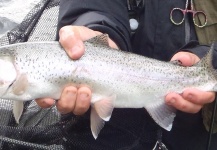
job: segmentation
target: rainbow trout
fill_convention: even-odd
[[[13,100],[18,102],[14,107],[14,116],[18,123],[20,117],[19,113],[22,113],[22,106],[19,102],[32,100],[39,98],[48,97],[58,100],[64,87],[71,83],[76,85],[85,84],[89,86],[92,91],[91,108],[91,115],[90,117],[92,134],[96,139],[106,120],[109,121],[114,108],[145,108],[156,123],[163,128],[167,130],[171,130],[173,121],[176,113],[175,109],[165,104],[164,99],[169,92],[174,92],[181,93],[187,88],[196,88],[205,91],[217,91],[217,80],[216,72],[213,68],[212,63],[212,55],[213,47],[209,52],[199,63],[191,67],[185,67],[167,62],[165,62],[126,52],[110,49],[106,41],[107,35],[101,35],[84,42],[86,53],[78,60],[71,60],[60,45],[59,42],[54,41],[50,42],[29,42],[10,45],[0,47],[0,98]]]

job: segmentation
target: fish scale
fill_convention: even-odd
[[[49,97],[55,99],[59,99],[62,91],[67,84],[81,85],[85,84],[92,89],[91,110],[91,130],[95,139],[103,127],[105,121],[109,121],[113,108],[145,108],[149,113],[155,122],[163,128],[167,130],[171,130],[176,110],[170,106],[166,105],[163,98],[170,92],[182,93],[185,89],[190,87],[206,91],[217,91],[216,71],[212,68],[212,55],[213,47],[210,51],[199,63],[191,67],[185,67],[169,63],[122,51],[109,48],[106,39],[108,35],[101,35],[89,40],[85,42],[85,54],[78,60],[71,60],[60,45],[59,42],[54,41],[50,42],[31,42],[23,43],[0,47],[0,65],[9,65],[12,73],[14,68],[10,66],[15,65],[16,74],[9,77],[0,75],[0,80],[5,81],[5,85],[0,85],[0,98],[21,101],[31,100],[43,97]],[[3,72],[0,66],[0,72],[7,74],[10,70]]]

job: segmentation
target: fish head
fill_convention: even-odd
[[[11,59],[7,57],[0,57],[0,96],[4,95],[16,79],[17,75],[17,72],[14,64],[12,60],[11,62]]]

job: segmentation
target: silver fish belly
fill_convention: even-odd
[[[167,130],[171,130],[173,121],[175,116],[175,109],[169,106],[164,103],[164,97],[170,92],[182,93],[185,88],[196,88],[205,91],[217,91],[217,84],[216,73],[212,66],[212,50],[197,64],[191,67],[184,67],[134,54],[126,52],[111,49],[105,44],[105,40],[106,35],[102,35],[85,42],[85,53],[80,59],[75,61],[70,59],[58,42],[30,42],[0,47],[0,60],[11,60],[17,71],[16,79],[12,81],[4,92],[0,87],[1,98],[22,101],[31,100],[43,97],[50,97],[59,100],[61,92],[66,85],[72,83],[76,85],[85,84],[89,86],[92,90],[91,111],[91,130],[95,139],[103,127],[105,121],[109,121],[113,108],[145,108],[149,113],[155,122],[159,124],[163,128]]]

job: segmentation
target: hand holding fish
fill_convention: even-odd
[[[1,60],[2,83],[2,87],[0,91],[3,99],[9,99],[14,100],[14,107],[13,112],[16,122],[19,123],[19,119],[22,113],[23,101],[37,99],[38,104],[43,107],[48,107],[54,104],[54,99],[57,100],[56,104],[57,108],[62,114],[71,113],[78,115],[85,113],[91,105],[90,121],[90,125],[93,136],[95,140],[106,122],[110,120],[111,115],[114,108],[145,108],[150,115],[157,124],[166,130],[171,131],[173,121],[176,114],[176,108],[182,111],[193,113],[198,112],[204,104],[212,102],[214,98],[214,93],[204,92],[198,91],[217,91],[217,84],[216,73],[212,65],[212,59],[214,48],[212,45],[210,51],[197,63],[199,59],[196,55],[189,53],[177,53],[171,60],[179,60],[183,66],[178,65],[158,60],[127,52],[114,50],[110,46],[116,46],[107,35],[84,27],[67,26],[60,30],[60,43],[55,41],[41,42],[29,42],[0,47],[2,59]],[[188,88],[197,88],[198,90],[191,89],[185,90]],[[182,67],[184,66],[193,66],[191,67]],[[28,52],[32,49],[32,53]],[[72,59],[79,59],[75,61]]]
[[[91,95],[91,91],[89,87],[83,86],[78,87],[72,86],[67,86],[63,91],[60,99],[57,101],[56,106],[60,113],[65,114],[72,112],[73,114],[77,115],[81,115],[83,114],[89,109],[90,105]],[[60,30],[59,34],[60,38],[59,40],[61,44],[64,48],[69,56],[71,58],[75,60],[80,58],[84,53],[84,46],[83,41],[87,40],[98,35],[102,34],[101,32],[95,31],[92,30],[83,26],[65,26]],[[47,108],[53,105],[54,104],[54,100],[49,98],[40,98],[42,99],[37,99],[36,101],[39,106],[43,108]],[[117,45],[111,40],[109,38],[109,45],[110,47],[118,49]]]
[[[177,109],[188,113],[197,113],[205,104],[213,102],[215,98],[215,93],[213,92],[207,92],[201,91],[197,89],[189,88],[190,89],[186,89],[182,94],[172,93],[170,93],[166,96],[165,101],[168,105],[171,105]],[[179,60],[183,66],[191,66],[195,64],[200,61],[199,57],[194,54],[187,52],[179,52],[173,56],[171,60],[171,61],[175,60]]]
[[[84,53],[84,46],[83,41],[87,40],[95,36],[102,34],[102,33],[87,28],[82,26],[66,26],[61,29],[59,34],[60,36],[60,42],[66,51],[70,58],[75,59],[79,59]],[[214,100],[215,96],[214,92],[205,92],[195,89],[187,89],[181,94],[174,93],[170,93],[166,96],[165,101],[168,105],[171,105],[177,109],[184,112],[193,113],[197,112],[202,108],[205,103],[210,103]],[[91,92],[90,88],[85,86],[77,87],[71,86],[67,86],[63,91],[60,99],[56,104],[59,111],[63,114],[72,112],[77,115],[80,115],[86,112],[90,106]],[[171,60],[180,60],[183,66],[191,66],[196,63],[200,60],[197,56],[191,53],[187,52],[180,52],[175,54]],[[37,99],[36,101],[41,108],[46,108],[52,106],[55,100],[48,98],[43,98],[41,99]],[[109,45],[114,48],[118,48],[116,44],[111,40],[109,38]]]

